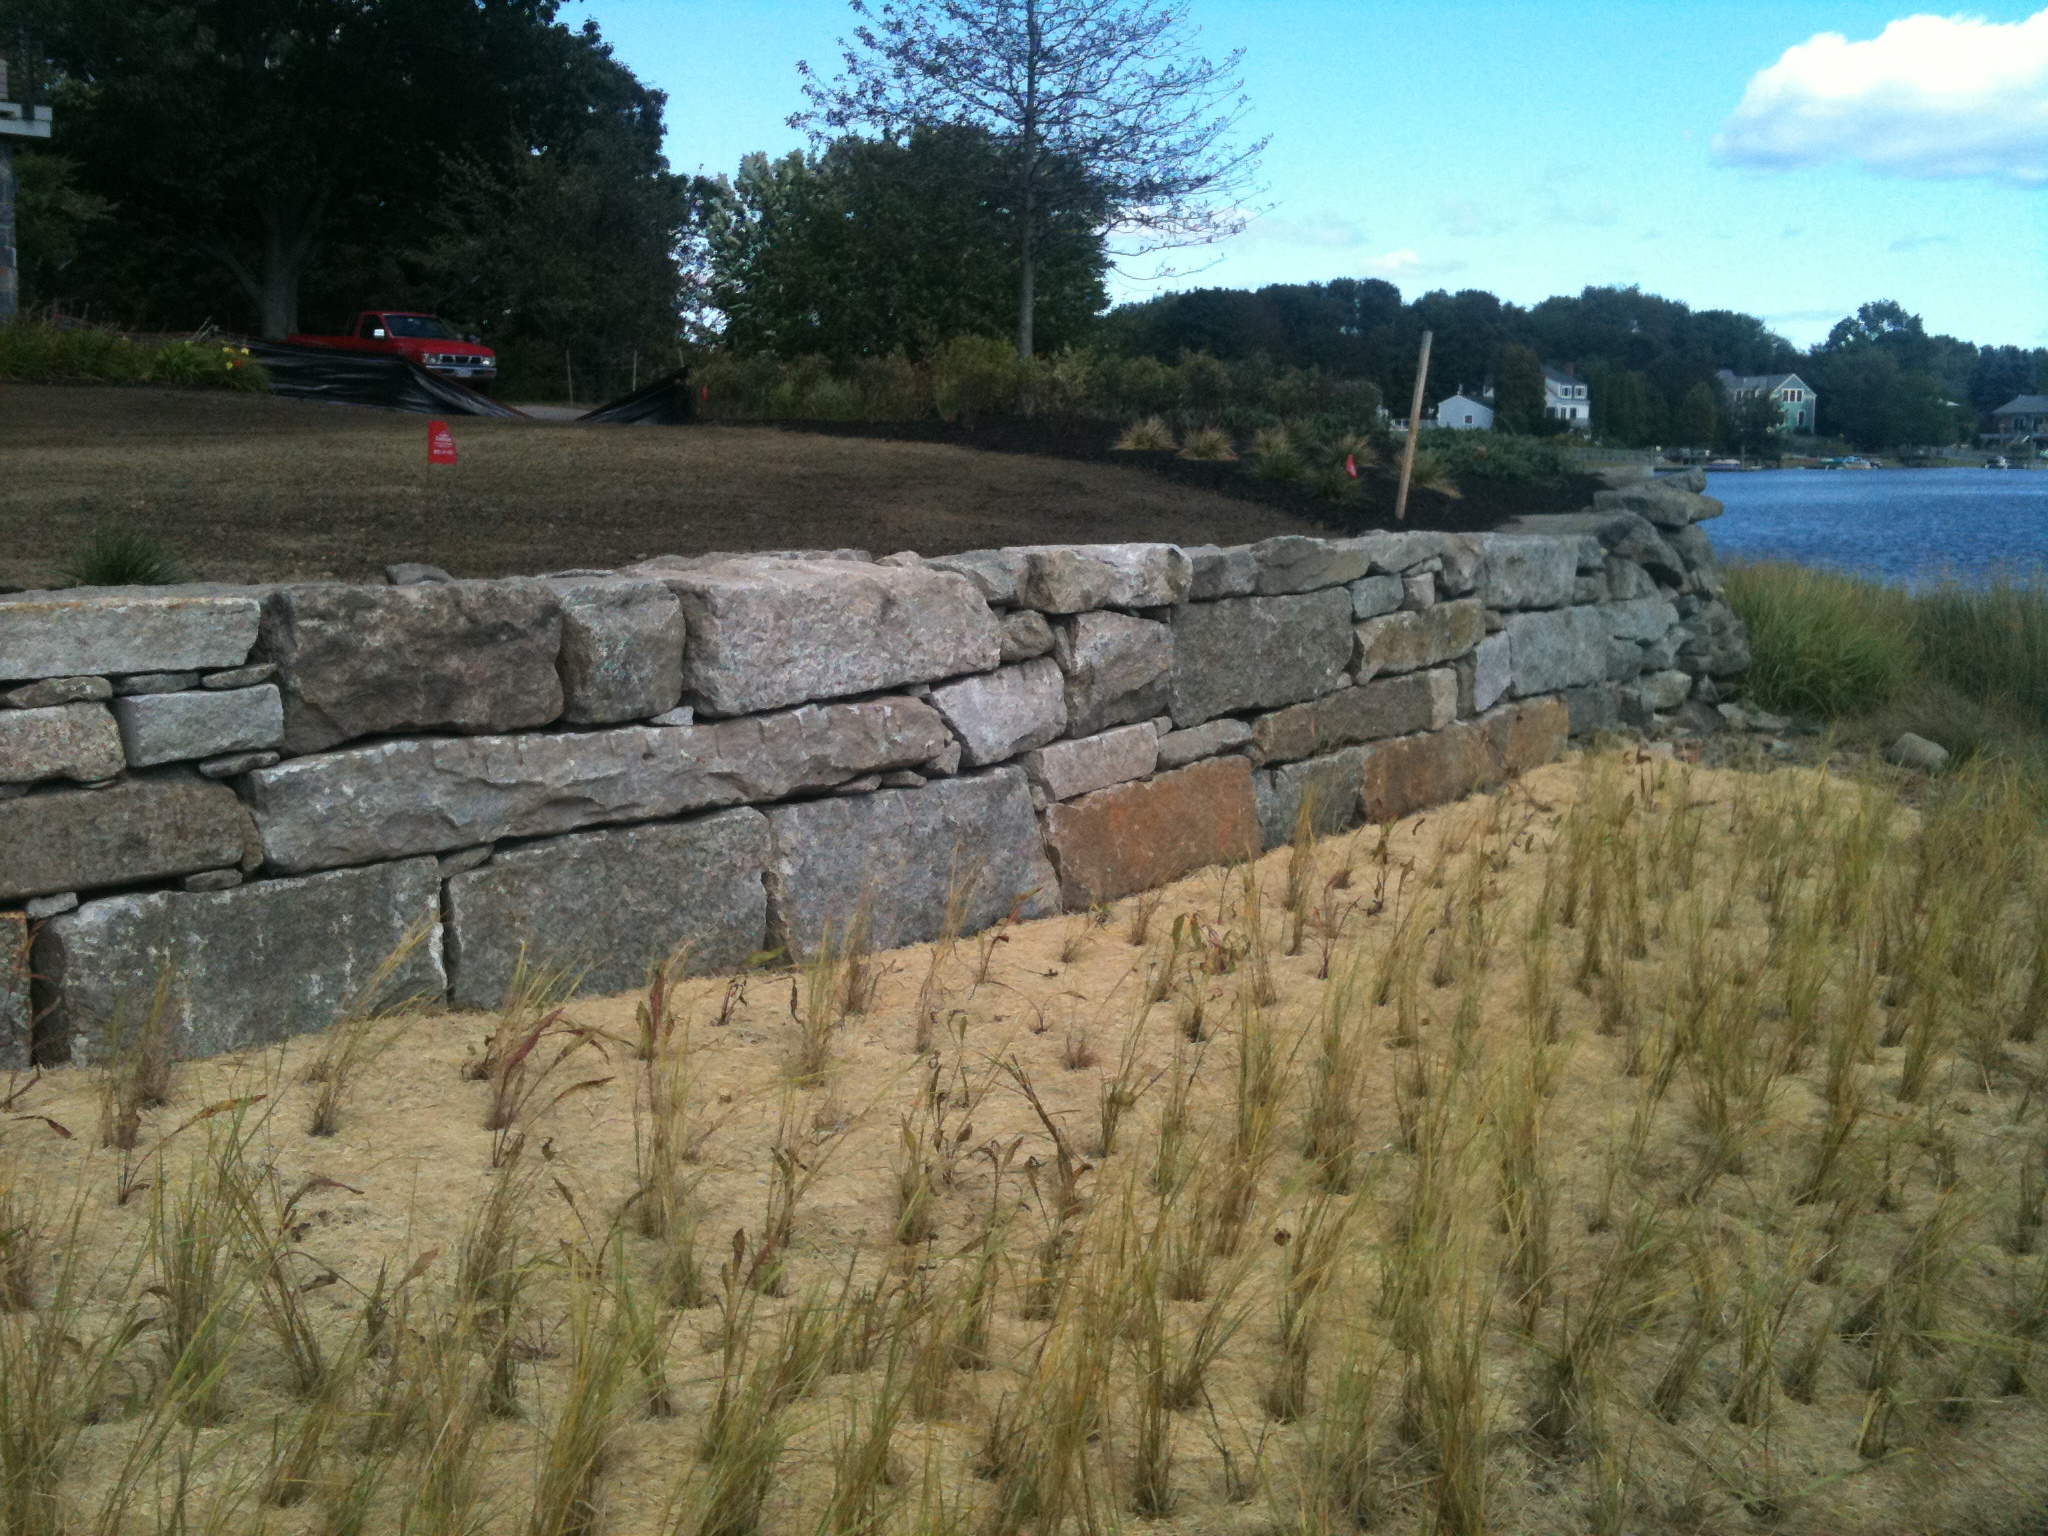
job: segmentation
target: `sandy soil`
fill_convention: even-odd
[[[462,460],[454,467],[427,464],[425,418],[347,407],[206,392],[0,383],[0,583],[21,587],[56,581],[65,560],[102,524],[128,523],[156,534],[198,579],[376,578],[389,561],[422,561],[475,577],[618,565],[657,554],[736,549],[846,547],[934,554],[1014,543],[1155,540],[1234,543],[1317,528],[1277,510],[1127,469],[930,444],[819,436],[764,427],[605,428],[469,418],[453,423]]]
[[[811,1180],[799,1207],[791,1293],[765,1313],[918,1272],[941,1275],[994,1209],[1003,1212],[1014,1285],[1022,1283],[1056,1149],[1002,1064],[1015,1063],[1093,1165],[1083,1179],[1098,1239],[1128,1200],[1143,1207],[1171,1073],[1193,1065],[1202,1186],[1222,1156],[1245,1018],[1270,1024],[1285,1059],[1280,1127],[1242,1250],[1244,1324],[1208,1378],[1209,1408],[1177,1415],[1173,1531],[1246,1533],[1297,1528],[1316,1419],[1276,1424],[1259,1407],[1275,1369],[1277,1268],[1314,1202],[1299,1129],[1319,1021],[1333,1004],[1354,1009],[1372,1038],[1363,1088],[1367,1171],[1317,1341],[1311,1403],[1324,1404],[1339,1359],[1389,1361],[1380,1296],[1412,1158],[1400,1148],[1405,1080],[1442,1045],[1463,1000],[1481,1008],[1468,1106],[1451,1135],[1470,1152],[1468,1234],[1489,1255],[1497,1242],[1490,1125],[1538,1058],[1523,1016],[1528,976],[1516,959],[1561,815],[1589,791],[1590,770],[1571,762],[1538,771],[1505,793],[1320,845],[1300,952],[1290,953],[1287,849],[1256,865],[1257,909],[1240,874],[1212,870],[1111,912],[1009,926],[936,956],[928,945],[884,955],[874,1004],[836,1033],[825,1084],[793,1088],[789,1072],[802,979],[783,973],[687,982],[704,1144],[698,1195],[704,1260],[715,1268],[738,1229],[759,1234],[778,1125],[790,1126]],[[1725,1334],[1672,1423],[1640,1410],[1682,1334],[1689,1290],[1686,1243],[1721,1255],[1729,1298],[1766,1253],[1808,1252],[1820,1210],[1788,1201],[1814,1134],[1816,1062],[1778,1088],[1744,1167],[1686,1205],[1672,1202],[1691,1156],[1684,1079],[1657,1108],[1636,1176],[1670,1246],[1606,1383],[1616,1436],[1599,1455],[1549,1450],[1528,1431],[1533,1372],[1619,1239],[1600,1223],[1618,1144],[1646,1090],[1639,1063],[1663,961],[1637,962],[1640,1012],[1605,1034],[1596,1000],[1570,985],[1572,946],[1560,942],[1544,1146],[1553,1176],[1557,1292],[1531,1337],[1498,1297],[1487,1332],[1485,1421],[1495,1530],[1583,1532],[1598,1475],[1619,1480],[1624,1530],[1752,1530],[1745,1502],[1778,1529],[1841,1532],[2003,1528],[2048,1487],[2042,1400],[1981,1389],[1958,1425],[1920,1412],[1888,1460],[1860,1460],[1855,1447],[1869,1407],[1855,1346],[1833,1346],[1810,1405],[1778,1394],[1765,1424],[1732,1424],[1721,1404],[1736,1346]],[[205,1111],[243,1097],[252,1158],[273,1161],[287,1187],[316,1176],[300,1246],[326,1328],[349,1327],[379,1269],[424,1263],[423,1292],[445,1287],[467,1224],[494,1181],[487,1085],[464,1079],[494,1024],[489,1016],[453,1013],[415,1020],[347,1098],[337,1136],[306,1135],[314,1040],[182,1067],[172,1104],[151,1112],[128,1178],[156,1186],[115,1204],[124,1158],[98,1145],[99,1074],[60,1069],[16,1096],[1,1146],[14,1190],[30,1192],[50,1233],[75,1212],[103,1301],[147,1278],[152,1202],[235,1116]],[[636,1146],[645,1133],[633,996],[573,1001],[568,1018],[593,1032],[550,1082],[591,1082],[527,1124],[524,1215],[540,1254],[593,1250],[636,1187]],[[1856,1300],[1948,1187],[1926,1149],[1938,1132],[1985,1222],[2038,1118],[2011,1080],[1986,1089],[1958,1070],[1930,1105],[1884,1105],[1886,1206],[1862,1216],[1853,1255],[1831,1286],[1794,1278],[1779,1351]],[[603,1530],[664,1529],[713,1391],[715,1307],[683,1313],[667,1359],[681,1414],[627,1423],[603,1483]],[[1420,987],[1421,1050],[1395,1048],[1397,1006],[1373,1006],[1365,979],[1412,906],[1427,914],[1470,870],[1489,884],[1496,962],[1462,982]],[[1020,1386],[1037,1333],[1006,1292],[996,1326],[998,1368],[955,1375],[943,1414],[899,1431],[909,1528],[917,1528],[921,1466],[970,1510],[991,1495],[968,1471],[991,1412]],[[488,1439],[490,1530],[517,1530],[564,1367],[562,1279],[551,1269],[527,1321],[526,1421],[496,1425]],[[965,1154],[930,1243],[902,1250],[894,1240],[898,1139],[934,1064]],[[772,1536],[812,1532],[835,1436],[870,1376],[832,1377],[804,1403],[766,1514]],[[1633,756],[1605,769],[1664,807],[1703,815],[1709,858],[1730,848],[1737,804],[1811,778],[1698,770],[1684,780]],[[222,1461],[263,1457],[285,1395],[259,1320],[250,1320],[228,1384],[232,1421],[203,1433]],[[1223,963],[1256,936],[1272,979],[1268,1006],[1247,1002],[1256,967],[1248,955],[1151,1007],[1142,995],[1173,933]],[[1391,1408],[1380,1431],[1387,1529],[1418,1529],[1429,1469],[1402,1455]],[[1129,1357],[1117,1348],[1097,1462],[1110,1490],[1128,1476]],[[2008,1257],[1973,1227],[1961,1286],[1973,1297],[2019,1284],[2044,1261]],[[1100,1093],[1124,1056],[1141,1094],[1108,1158],[1094,1156]],[[935,1058],[912,1054],[913,1021],[925,987],[945,1026]],[[99,1488],[127,1431],[118,1423],[87,1432]],[[268,1514],[274,1530],[319,1530],[318,1501]],[[1256,1485],[1244,1503],[1227,1497],[1225,1456]],[[1183,1030],[1191,996],[1205,999],[1204,1044]],[[1878,1051],[1872,1082],[1897,1075],[1899,1049]],[[1993,1350],[1976,1311],[1953,1326]],[[1756,940],[1755,913],[1742,913],[1728,942]],[[1135,913],[1152,903],[1146,944],[1130,942]],[[1186,1327],[1201,1305],[1170,1304]]]

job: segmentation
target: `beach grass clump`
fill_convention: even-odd
[[[1834,719],[1870,713],[1895,700],[1913,681],[1919,660],[1906,595],[1879,584],[1815,568],[1772,562],[1730,565],[1725,572],[1728,600],[1748,628],[1753,662],[1744,677],[1744,694],[1766,708]]]

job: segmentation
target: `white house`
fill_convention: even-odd
[[[1738,376],[1730,370],[1722,369],[1716,374],[1729,401],[1735,403],[1765,396],[1779,406],[1783,431],[1810,434],[1816,430],[1817,412],[1817,397],[1811,388],[1796,374]]]
[[[1593,430],[1587,383],[1569,371],[1545,365],[1543,369],[1544,383],[1544,404],[1546,416],[1565,422],[1571,430],[1589,433]]]
[[[1435,423],[1439,428],[1457,430],[1490,430],[1494,427],[1495,413],[1490,390],[1479,395],[1467,395],[1462,390],[1441,400],[1436,407]]]

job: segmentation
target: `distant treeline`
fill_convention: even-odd
[[[1404,295],[1380,279],[1181,292],[1109,309],[1104,199],[1081,167],[1041,167],[1035,245],[1037,358],[1000,360],[1017,325],[1018,229],[1001,142],[970,126],[918,126],[892,142],[848,136],[776,159],[749,155],[732,177],[679,177],[662,155],[665,99],[616,58],[594,24],[562,25],[555,0],[393,0],[372,6],[239,0],[0,0],[18,94],[57,104],[58,137],[17,157],[24,302],[138,328],[283,331],[336,327],[369,305],[429,308],[500,348],[503,391],[516,397],[602,397],[689,360],[719,380],[725,398],[780,415],[948,410],[959,377],[984,410],[1086,400],[1088,409],[1244,422],[1301,411],[1348,418],[1409,397],[1420,332],[1434,333],[1428,404],[1457,388],[1494,388],[1504,429],[1542,433],[1541,365],[1570,366],[1588,380],[1599,436],[1612,443],[1770,448],[1768,411],[1725,398],[1715,373],[1797,372],[1819,393],[1819,431],[1868,451],[1954,442],[1989,427],[1988,412],[2010,396],[2048,386],[2048,353],[1935,337],[1895,302],[1869,303],[1804,352],[1748,314],[1691,307],[1632,288],[1596,288],[1523,308],[1480,290]]]

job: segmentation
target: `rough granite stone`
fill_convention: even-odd
[[[379,992],[382,1002],[444,998],[438,879],[433,859],[416,859],[298,879],[258,882],[214,893],[167,892],[102,898],[45,925],[35,945],[36,968],[53,1001],[38,1040],[38,1054],[53,1062],[104,1060],[118,1030],[144,1016],[162,975],[169,977],[168,1014],[175,1054],[188,1057],[218,1054],[325,1028],[370,986],[378,967],[411,939],[413,944]]]
[[[22,912],[0,912],[0,1070],[23,1071],[31,1065],[33,1010],[30,984],[31,968],[27,935],[29,916]]]
[[[1249,745],[1253,738],[1253,727],[1245,721],[1226,717],[1184,730],[1172,730],[1158,735],[1157,770],[1163,771],[1181,767],[1196,761]]]
[[[929,700],[960,740],[963,764],[973,767],[1002,762],[1059,738],[1067,728],[1068,717],[1065,680],[1056,662],[1046,656],[932,688]]]
[[[1187,596],[1189,601],[1205,601],[1219,598],[1252,595],[1256,590],[1259,573],[1258,557],[1250,546],[1195,546],[1184,549],[1192,564],[1192,576]]]
[[[1403,594],[1399,609],[1412,612],[1430,609],[1436,605],[1438,598],[1436,573],[1428,571],[1407,574],[1401,578]]]
[[[1662,638],[1678,621],[1677,609],[1659,594],[1617,602],[1602,604],[1598,610],[1607,617],[1608,632],[1615,637],[1640,642],[1649,642]]]
[[[1439,731],[1377,743],[1365,749],[1361,793],[1366,821],[1379,825],[1478,791],[1491,789],[1562,754],[1567,736],[1570,712],[1560,700],[1546,699],[1499,706],[1475,719],[1457,723]]]
[[[1396,676],[1337,691],[1316,700],[1264,716],[1254,723],[1255,754],[1263,763],[1302,758],[1340,746],[1443,726],[1456,716],[1457,680],[1453,669],[1441,668]]]
[[[1004,614],[1001,619],[1002,626],[1000,660],[1006,664],[1034,659],[1051,653],[1055,642],[1053,631],[1044,615],[1034,610],[1024,609]]]
[[[1059,801],[1150,775],[1158,764],[1158,737],[1150,722],[1114,728],[1092,736],[1063,740],[1026,754],[1020,763],[1029,779],[1051,801]]]
[[[444,583],[452,582],[455,578],[443,568],[432,564],[420,562],[393,562],[384,567],[386,582],[393,586]]]
[[[1356,625],[1357,652],[1354,664],[1356,676],[1363,681],[1382,674],[1394,674],[1437,666],[1469,653],[1485,634],[1485,611],[1479,599],[1469,598],[1434,605],[1423,610],[1403,610]]]
[[[228,779],[257,769],[271,766],[280,760],[280,753],[273,751],[255,751],[234,754],[198,763],[197,770],[202,776],[211,779]]]
[[[1023,557],[1024,564],[1017,588],[1017,602],[1024,607],[1051,614],[1067,614],[1105,607],[1130,609],[1165,607],[1186,599],[1192,577],[1192,564],[1180,547],[1162,542],[1066,546],[1022,546],[1005,549],[1002,554]]]
[[[1610,637],[1607,643],[1608,662],[1604,677],[1611,682],[1629,682],[1639,675],[1645,665],[1642,646],[1633,640]]]
[[[663,582],[608,580],[551,581],[562,612],[562,636],[558,667],[563,696],[562,720],[573,725],[605,725],[658,716],[676,706],[682,694],[685,629],[681,605]]]
[[[685,685],[701,715],[739,715],[993,669],[1000,659],[1001,626],[970,579],[954,572],[844,562],[743,558],[682,572],[668,579],[684,608],[689,637],[684,659]]]
[[[1607,666],[1608,621],[1599,607],[1577,607],[1555,611],[1509,614],[1504,632],[1510,641],[1512,692],[1521,699],[1603,680]]]
[[[1691,693],[1692,679],[1687,673],[1675,670],[1662,670],[1647,673],[1636,680],[1635,687],[1636,694],[1646,708],[1655,712],[1667,712],[1677,709]]]
[[[1639,565],[1610,554],[1604,562],[1604,571],[1609,601],[1621,602],[1657,595],[1657,585]]]
[[[562,627],[557,597],[543,581],[517,579],[380,587],[328,583],[280,588],[263,604],[262,641],[267,656],[278,664],[285,716],[285,748],[295,754],[318,752],[363,735],[429,730],[479,734],[526,729],[550,723],[562,714],[562,686],[556,670]]]
[[[523,953],[529,963],[577,967],[584,994],[606,995],[645,986],[650,966],[682,950],[693,973],[733,970],[766,947],[765,870],[769,848],[767,817],[754,809],[733,809],[698,819],[558,837],[508,850],[480,868],[448,878],[446,896],[446,958],[451,1000],[457,1008],[501,1008]]]
[[[182,877],[181,888],[187,891],[214,891],[234,888],[243,884],[243,873],[236,869],[217,869],[195,873]]]
[[[1249,547],[1257,563],[1256,593],[1267,596],[1306,593],[1347,584],[1365,576],[1372,567],[1372,546],[1367,539],[1324,539],[1295,535],[1283,535],[1269,538]]]
[[[112,679],[112,692],[115,696],[175,692],[200,686],[200,674],[195,671],[137,673]]]
[[[23,910],[29,920],[35,921],[55,916],[77,908],[80,903],[79,893],[73,892],[61,892],[50,896],[31,899],[24,903]]]
[[[107,679],[95,677],[49,678],[0,693],[0,707],[15,709],[39,709],[73,703],[103,701],[111,697],[113,690]]]
[[[1604,603],[1610,600],[1610,590],[1604,570],[1591,574],[1581,574],[1576,578],[1572,599],[1573,605],[1583,605]]]
[[[1056,626],[1055,658],[1064,676],[1069,732],[1088,735],[1107,727],[1149,719],[1163,711],[1168,700],[1176,651],[1176,630],[1163,623],[1109,611],[1080,614]]]
[[[74,703],[49,707],[0,711],[0,784],[28,784],[61,777],[84,784],[103,780],[121,772],[125,762],[114,718],[104,703]]]
[[[255,597],[246,595],[180,594],[174,589],[95,588],[23,594],[0,601],[0,680],[26,680],[240,666],[257,638],[259,608]]]
[[[767,808],[773,841],[768,877],[770,943],[800,957],[814,953],[827,925],[842,935],[866,905],[871,943],[880,950],[935,939],[946,929],[949,899],[958,894],[964,918],[960,932],[971,933],[1008,917],[1040,917],[1060,910],[1054,876],[1042,848],[1024,774],[1017,767],[1004,767],[932,783],[920,789],[882,790],[859,798],[818,800]]]
[[[1485,606],[1498,610],[1556,609],[1571,604],[1578,568],[1577,545],[1573,539],[1525,535],[1493,534],[1479,536],[1484,555],[1477,588]]]
[[[1019,582],[1023,575],[1025,562],[1022,554],[1016,551],[998,549],[974,551],[959,554],[931,557],[925,563],[932,568],[965,576],[974,584],[986,602],[995,605],[1013,605],[1017,600]]]
[[[254,687],[272,681],[276,675],[277,669],[274,663],[265,662],[208,674],[202,679],[201,686],[209,690],[234,690]],[[130,693],[139,691],[130,689]]]
[[[1061,898],[1069,910],[1083,910],[1098,903],[1163,885],[1207,866],[1238,861],[1253,856],[1262,846],[1249,762],[1236,755],[1209,759],[1143,782],[1122,784],[1049,807],[1045,816],[1045,839],[1058,871]]]
[[[1182,605],[1174,610],[1172,621],[1175,664],[1170,682],[1171,713],[1177,726],[1185,728],[1226,713],[1279,707],[1330,692],[1350,663],[1354,644],[1351,594],[1340,587],[1297,596],[1252,597]]]
[[[151,778],[124,781],[103,789],[54,792],[0,802],[0,900],[134,884],[235,864],[243,859],[253,837],[248,814],[232,790],[216,783]]]
[[[1704,518],[1720,515],[1721,505],[1705,496],[1679,488],[1667,479],[1640,482],[1625,488],[1601,490],[1593,495],[1594,510],[1601,512],[1624,511],[1641,517],[1659,528],[1674,529],[1687,527]]]
[[[1511,642],[1505,632],[1485,637],[1474,650],[1471,660],[1471,691],[1468,705],[1461,691],[1460,713],[1465,714],[1480,714],[1490,709],[1506,695],[1511,685]]]
[[[272,866],[287,873],[449,850],[506,837],[549,836],[597,824],[660,819],[693,811],[820,792],[876,771],[920,766],[952,743],[937,712],[915,700],[900,697],[820,706],[685,727],[626,726],[592,732],[395,741],[285,762],[249,775],[247,792]]]
[[[1617,683],[1604,680],[1565,690],[1563,696],[1568,709],[1570,736],[1582,738],[1617,729],[1620,723],[1620,700]]]
[[[113,701],[112,708],[128,764],[137,767],[220,756],[224,754],[272,749],[283,743],[284,718],[279,689],[270,683],[258,686],[218,692],[195,691],[167,694],[126,696]]]
[[[1354,746],[1261,771],[1254,775],[1255,797],[1263,849],[1269,850],[1292,842],[1305,804],[1309,807],[1310,824],[1318,837],[1335,835],[1358,825],[1362,818],[1360,791],[1368,747]]]
[[[1379,574],[1365,577],[1349,584],[1354,619],[1365,620],[1393,613],[1402,606],[1406,596],[1405,578],[1397,574]]]

